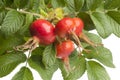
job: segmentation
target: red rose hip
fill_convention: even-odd
[[[53,43],[55,39],[54,27],[53,26],[51,23],[45,20],[41,19],[35,21],[31,24],[30,28],[30,32],[32,36],[38,39],[40,44],[48,45],[49,44]]]
[[[73,30],[74,33],[78,36],[81,34],[84,27],[84,25],[83,21],[79,18],[73,18],[74,24],[75,24]]]
[[[56,56],[61,59],[65,59],[64,58],[69,56],[74,50],[74,43],[70,40],[66,40],[68,41],[64,41],[56,46],[57,53]]]
[[[82,32],[84,25],[83,21],[79,18],[71,18],[67,17],[62,19],[56,24],[55,31],[55,32],[59,37],[64,38],[69,36],[67,35],[71,35],[73,31],[75,34],[75,35],[79,36]],[[72,31],[72,32],[71,33],[71,31]]]
[[[68,35],[70,31],[74,26],[74,23],[72,18],[67,17],[62,19],[56,24],[55,31],[55,32],[59,37],[64,38],[67,36],[68,36]]]
[[[33,50],[39,45],[37,44],[48,45],[54,42],[55,40],[55,35],[54,31],[55,29],[53,25],[49,22],[45,20],[41,19],[37,19],[39,20],[35,20],[30,26],[30,32],[32,36],[32,38],[31,38],[24,44],[16,47],[16,50],[20,51],[27,50],[28,49],[32,51]]]

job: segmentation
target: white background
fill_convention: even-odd
[[[117,36],[112,35],[110,36],[106,39],[103,40],[103,42],[104,46],[111,50],[113,57],[113,61],[116,67],[117,68],[110,68],[106,67],[107,71],[109,74],[111,78],[111,80],[119,80],[120,78],[120,38],[115,37]],[[18,72],[21,67],[22,66],[26,64],[20,64],[13,72],[5,77],[1,78],[0,79],[1,80],[11,80],[12,76],[14,76],[15,73]],[[58,69],[54,74],[52,80],[63,80],[60,70]],[[31,69],[34,75],[34,80],[42,80],[39,75],[35,70]],[[87,78],[87,74],[86,73],[79,79],[77,80],[89,80]],[[94,33],[96,33],[95,31]]]

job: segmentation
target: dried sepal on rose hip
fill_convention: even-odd
[[[48,45],[54,42],[55,40],[55,35],[54,31],[55,29],[53,25],[49,22],[47,20],[41,19],[37,19],[39,20],[35,20],[30,26],[30,32],[32,36],[24,45],[17,46],[16,49],[20,51],[26,50],[27,49],[34,50],[37,46],[37,45],[41,44],[44,45]]]
[[[71,67],[70,69],[69,58],[69,56],[74,50],[75,49],[73,41],[69,40],[65,40],[67,41],[64,41],[56,45],[56,52],[57,50],[56,56],[57,58],[62,59],[62,60],[64,63],[65,67],[67,71],[70,71]]]

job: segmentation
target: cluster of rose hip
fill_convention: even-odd
[[[25,49],[29,49],[34,50],[37,46],[38,44],[47,45],[54,43],[55,44],[56,52],[56,57],[63,60],[67,68],[69,68],[69,58],[68,58],[70,54],[74,51],[75,47],[74,44],[78,45],[78,47],[82,47],[79,41],[79,38],[82,34],[82,32],[84,25],[83,21],[79,18],[74,18],[66,17],[62,19],[58,21],[58,22],[55,26],[48,21],[43,19],[39,19],[34,21],[31,25],[30,28],[30,32],[32,36],[32,38],[27,41],[24,45],[16,47],[18,48],[17,49],[21,50],[20,49],[24,50]]]
[[[40,19],[36,20],[32,23],[30,28],[30,32],[34,39],[35,40],[38,42],[40,43],[38,44],[48,45],[56,41],[56,40],[59,41],[55,44],[56,46],[56,50],[57,52],[56,57],[63,59],[69,56],[74,49],[74,42],[71,40],[70,39],[73,35],[73,37],[77,36],[81,36],[80,35],[82,32],[84,26],[83,21],[79,18],[71,18],[68,17],[64,18],[59,21],[58,22],[55,27],[48,21],[46,20]]]

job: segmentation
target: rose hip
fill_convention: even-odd
[[[78,36],[81,34],[83,29],[84,25],[83,21],[79,18],[71,18],[67,17],[62,19],[56,24],[55,31],[55,32],[59,37],[64,38],[69,36],[67,35],[71,35],[72,34],[71,31],[72,31]]]
[[[56,46],[57,54],[56,55],[57,57],[62,59],[69,56],[73,51],[74,49],[74,43],[70,40],[66,40],[68,41],[64,41]]]
[[[39,45],[37,44],[48,45],[54,42],[55,40],[55,35],[54,31],[55,29],[53,25],[49,22],[47,20],[39,19],[37,20],[35,20],[30,26],[30,32],[32,36],[32,38],[31,38],[24,44],[16,47],[16,50],[21,51],[28,49],[32,51],[33,50]]]
[[[67,36],[68,36],[68,35],[70,31],[74,26],[74,23],[72,18],[67,17],[65,18],[64,18],[57,23],[55,28],[55,32],[59,37],[64,38]]]
[[[53,26],[51,23],[45,20],[41,19],[35,21],[31,24],[30,28],[30,32],[32,36],[38,39],[40,44],[48,45],[49,44],[53,43],[55,39],[54,27]]]

